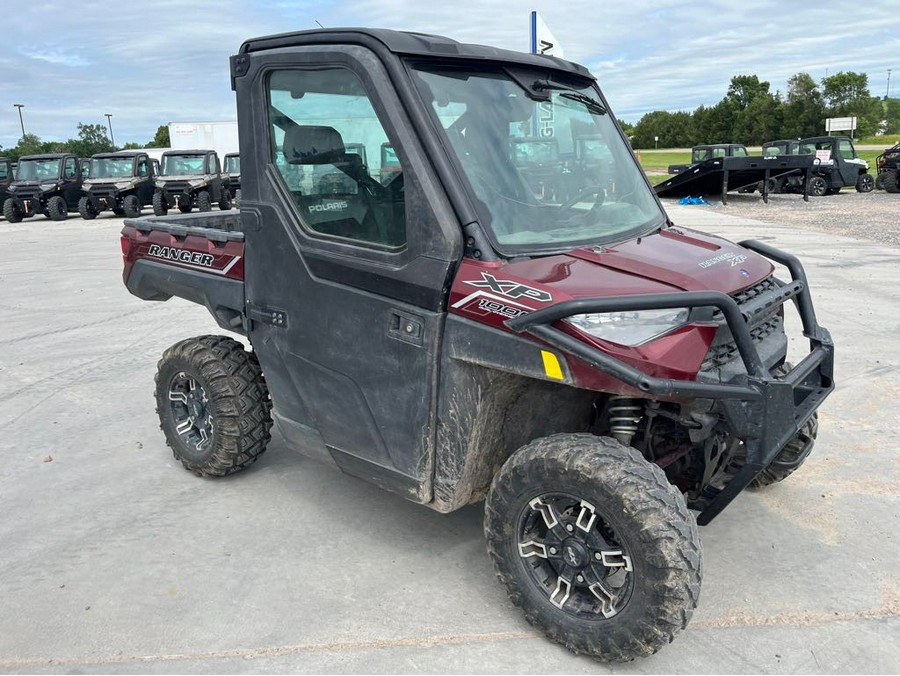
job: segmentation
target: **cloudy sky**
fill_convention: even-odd
[[[897,0],[867,0],[863,2],[772,0],[633,0],[624,3],[605,0],[456,0],[449,2],[398,0],[153,0],[149,2],[35,1],[14,3],[15,11],[2,12],[0,51],[0,147],[14,146],[21,133],[15,103],[24,104],[25,130],[49,141],[75,137],[77,122],[106,124],[105,113],[111,113],[116,143],[150,140],[158,125],[171,122],[234,119],[235,109],[228,74],[228,58],[247,37],[314,28],[317,20],[326,26],[373,26],[442,34],[460,40],[528,51],[528,12],[536,9],[565,49],[566,58],[585,64],[594,72],[618,117],[634,122],[647,111],[689,109],[721,99],[733,74],[756,74],[782,91],[789,76],[804,70],[817,79],[840,70],[868,72],[872,94],[885,95],[888,69],[893,68],[891,95],[900,96],[900,17]]]

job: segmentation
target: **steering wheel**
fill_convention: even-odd
[[[595,196],[590,208],[579,215],[585,215],[593,213],[599,206],[603,204],[605,197],[604,188],[601,184],[596,184],[582,189],[573,197],[564,202],[559,208],[562,213],[570,211],[574,211],[576,206],[584,201],[584,198],[593,195]]]

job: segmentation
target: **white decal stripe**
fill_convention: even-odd
[[[225,275],[237,262],[242,256],[234,256],[233,260],[222,270],[217,270],[210,267],[200,266],[173,260],[170,260],[154,256],[145,256],[143,259],[195,270],[198,270],[218,275]]]
[[[453,308],[458,308],[463,306],[472,300],[479,297],[486,297],[506,305],[514,305],[529,311],[530,313],[534,309],[524,305],[513,301],[507,297],[499,296],[492,294],[488,292],[479,290],[465,297],[451,306]]]

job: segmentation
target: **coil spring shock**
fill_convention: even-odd
[[[611,436],[625,445],[630,445],[632,440],[638,429],[639,424],[643,416],[643,405],[640,400],[622,396],[612,396],[609,401],[608,408],[609,431]]]

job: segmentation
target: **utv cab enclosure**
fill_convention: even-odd
[[[877,156],[876,161],[877,172],[876,183],[876,187],[891,193],[896,193],[900,192],[900,142]]]
[[[3,202],[3,216],[10,222],[17,222],[40,213],[54,220],[60,221],[66,219],[69,211],[77,211],[82,186],[81,162],[76,155],[61,153],[26,156],[19,159],[16,178],[8,188],[9,197]]]
[[[712,159],[728,157],[745,157],[750,156],[744,144],[705,144],[692,146],[691,161],[689,165],[669,165],[667,172],[670,174],[676,174],[681,173],[691,166]]]
[[[144,151],[122,151],[120,152],[95,154],[90,161],[90,176],[86,178],[82,186],[83,196],[79,199],[78,210],[82,217],[87,220],[93,219],[101,212],[108,209],[118,216],[122,215],[132,218],[140,216],[142,208],[151,204],[154,192],[155,164]]]
[[[770,179],[769,192],[779,193],[786,192],[806,192],[810,195],[818,197],[838,193],[844,187],[853,186],[859,192],[871,192],[875,186],[875,181],[868,171],[868,163],[858,157],[852,141],[848,136],[822,136],[793,141],[783,140],[763,143],[763,155],[768,157],[783,155],[814,155],[816,159],[809,177],[807,187],[805,176],[799,173]]]
[[[155,182],[155,191],[152,197],[153,213],[158,216],[165,215],[170,208],[176,208],[183,213],[188,213],[195,207],[200,211],[209,212],[212,208],[213,203],[217,203],[221,211],[225,211],[231,208],[231,195],[227,181],[223,179],[220,162],[217,153],[211,150],[171,150],[162,154],[160,173]]]
[[[227,175],[228,179],[228,189],[236,205],[239,205],[241,194],[240,173],[240,157],[238,153],[229,153],[224,156],[224,160],[223,173]]]
[[[572,650],[608,660],[626,660],[658,651],[685,627],[697,602],[702,569],[697,523],[707,524],[745,488],[782,481],[807,458],[816,437],[816,410],[832,389],[832,339],[817,322],[807,279],[799,260],[760,242],[735,243],[671,225],[590,72],[574,63],[418,34],[365,29],[325,29],[249,40],[231,62],[239,119],[243,201],[240,212],[126,220],[122,241],[125,284],[133,294],[152,301],[177,296],[205,305],[223,329],[243,335],[253,350],[226,336],[189,337],[165,351],[157,373],[156,404],[167,441],[187,470],[217,477],[248,467],[265,450],[273,420],[289,447],[443,513],[486,498],[484,530],[498,575],[531,622]],[[589,138],[579,162],[552,165],[560,172],[578,171],[576,195],[537,192],[514,155],[517,140],[533,139],[535,127],[573,156],[575,138]],[[786,362],[785,308],[796,304],[810,351],[793,367]],[[345,177],[340,193],[322,191],[311,178],[321,166]],[[370,165],[346,145],[364,143]]]

